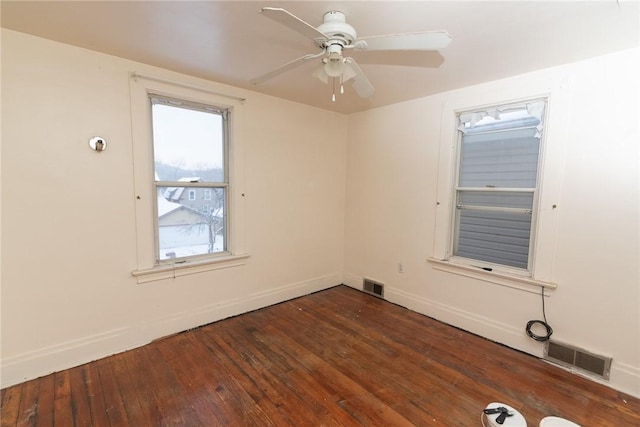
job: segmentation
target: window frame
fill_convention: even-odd
[[[555,237],[559,219],[565,147],[569,132],[568,124],[571,82],[570,76],[562,74],[541,78],[523,78],[516,87],[510,80],[494,82],[477,86],[465,91],[451,93],[441,101],[439,134],[435,136],[439,148],[434,179],[430,184],[434,197],[433,229],[429,240],[431,244],[426,260],[434,270],[483,282],[527,292],[539,293],[539,288],[555,289],[559,286],[554,280],[554,267],[557,241]],[[545,115],[545,141],[540,153],[538,192],[535,238],[535,244],[530,272],[526,274],[508,269],[487,271],[480,267],[462,263],[451,255],[452,210],[455,202],[451,197],[456,173],[457,127],[456,114],[462,111],[481,110],[493,105],[516,104],[539,98],[548,100]]]
[[[543,154],[545,146],[546,128],[546,123],[549,101],[548,96],[522,100],[516,103],[502,103],[490,104],[481,108],[462,109],[454,111],[456,123],[460,123],[460,117],[465,114],[494,109],[503,111],[505,110],[525,107],[527,103],[544,102],[544,111],[540,119],[542,127],[537,156],[536,175],[536,186],[532,188],[508,187],[460,187],[460,175],[464,132],[457,130],[455,141],[455,167],[453,171],[451,222],[451,228],[447,253],[447,259],[460,265],[479,268],[485,271],[494,271],[516,276],[533,277],[533,269],[535,262],[537,226],[539,196],[543,165]],[[480,192],[489,194],[503,192],[519,192],[532,194],[532,201],[528,251],[527,256],[527,268],[522,268],[456,255],[456,246],[459,241],[459,223],[461,212],[459,205],[459,198],[463,192]],[[512,209],[507,208],[501,209],[496,207],[495,211],[506,212]],[[525,211],[530,209],[518,208],[512,210]]]
[[[157,199],[155,199],[154,206],[155,235],[154,239],[155,245],[156,264],[179,262],[207,258],[213,256],[222,256],[230,254],[227,249],[228,233],[227,221],[228,217],[229,165],[228,157],[229,145],[229,127],[230,113],[228,109],[217,105],[197,103],[187,100],[150,93],[148,98],[151,110],[155,104],[214,114],[218,114],[222,120],[222,157],[223,180],[219,182],[207,181],[165,181],[152,179],[156,194],[159,188],[168,187],[183,187],[187,192],[187,200],[190,202],[198,200],[198,189],[211,192],[211,190],[220,188],[224,191],[223,204],[223,234],[224,250],[216,252],[171,258],[160,259],[160,235]],[[155,175],[155,154],[152,160]],[[152,124],[154,119],[152,110],[151,116]],[[152,147],[154,144],[152,135]]]
[[[226,94],[218,91],[216,85],[201,80],[172,80],[131,72],[129,81],[131,109],[132,149],[136,227],[135,231],[137,259],[135,268],[131,273],[138,283],[143,283],[179,277],[218,269],[245,265],[249,255],[246,251],[245,243],[244,220],[245,205],[243,163],[244,98],[231,94]],[[155,169],[154,165],[150,95],[181,100],[198,104],[215,106],[229,111],[227,126],[227,166],[225,170],[227,184],[226,199],[226,251],[185,258],[170,259],[158,262],[156,237],[157,233],[157,212],[154,179]],[[196,187],[210,185],[206,183],[197,183]]]

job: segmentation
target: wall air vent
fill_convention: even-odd
[[[365,278],[363,281],[363,290],[368,293],[383,298],[384,296],[384,284]]]
[[[579,371],[608,380],[609,378],[612,359],[608,357],[594,354],[570,345],[551,340],[546,343],[543,359],[556,363],[569,368],[575,368]]]

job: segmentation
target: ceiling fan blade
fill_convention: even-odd
[[[356,47],[357,49],[360,42],[366,42],[365,50],[436,50],[446,48],[453,38],[445,31],[430,31],[428,32],[423,32],[385,35],[360,38],[357,40]]]
[[[376,50],[372,51],[364,50],[353,51],[354,56],[360,64],[375,64],[399,66],[409,67],[430,68],[439,68],[444,62],[444,58],[440,52],[436,50],[424,51],[403,51],[399,50],[391,51],[384,51]]]
[[[308,54],[296,59],[277,68],[265,74],[250,80],[250,83],[256,85],[262,83],[275,77],[290,70],[303,64],[309,61],[317,58],[324,55],[324,51],[317,54]]]
[[[262,14],[287,27],[313,40],[322,39],[323,41],[329,39],[328,36],[319,31],[313,26],[297,17],[286,10],[281,8],[266,7],[261,9]]]
[[[369,81],[364,73],[357,63],[353,58],[345,58],[348,65],[352,68],[356,75],[353,77],[353,81],[352,86],[358,95],[363,98],[370,98],[374,94],[375,90],[371,83]]]

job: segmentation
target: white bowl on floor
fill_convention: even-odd
[[[539,424],[539,427],[581,427],[577,424],[565,419],[553,416],[549,416],[542,419]]]

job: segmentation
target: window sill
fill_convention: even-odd
[[[190,275],[208,271],[239,266],[246,264],[246,260],[249,258],[249,254],[241,254],[237,255],[230,255],[211,258],[205,260],[189,261],[180,263],[164,264],[158,265],[148,269],[140,269],[132,271],[132,275],[137,278],[137,283],[144,283]]]
[[[455,263],[451,261],[434,258],[428,258],[427,261],[433,264],[434,269],[451,273],[484,281],[511,288],[523,290],[529,292],[533,292],[532,287],[555,290],[558,286],[556,283],[546,282],[527,277],[508,274],[502,272],[488,271],[476,267]]]

